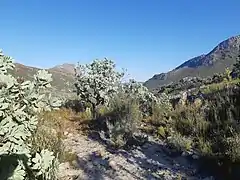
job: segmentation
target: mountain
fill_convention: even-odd
[[[233,64],[235,63],[237,59],[240,54],[240,35],[229,38],[219,44],[211,51],[207,54],[204,54],[193,58],[185,62],[179,66],[172,70],[166,73],[161,73],[155,75],[143,84],[150,89],[155,89],[164,85],[177,82],[183,78],[188,77],[198,77],[205,78],[212,75],[216,73],[223,73],[227,67],[232,68]]]
[[[52,74],[52,76],[53,80],[51,84],[54,92],[58,94],[71,94],[72,88],[73,90],[74,74],[74,65],[72,64],[64,64],[62,65],[56,66],[52,68],[46,69],[48,72]],[[16,77],[22,77],[27,80],[32,80],[34,76],[40,68],[32,67],[24,65],[19,63],[15,63],[15,68],[11,73]]]
[[[74,69],[75,65],[74,64],[64,63],[65,64],[55,66],[55,67],[48,69],[51,71],[53,71],[65,73],[72,75],[76,74],[75,73]]]

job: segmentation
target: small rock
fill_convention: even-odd
[[[68,132],[66,130],[64,133],[64,136],[67,136],[68,134]]]
[[[194,151],[192,150],[186,152],[190,155],[193,155],[194,153]]]
[[[191,156],[193,157],[192,158],[196,160],[197,159],[199,159],[199,156],[195,154]]]
[[[94,166],[102,166],[106,168],[107,166],[108,168],[108,161],[105,159],[97,158],[92,161],[92,162]]]
[[[116,162],[112,160],[110,160],[109,163],[109,165],[112,169],[117,170],[118,169],[117,166]]]
[[[188,154],[188,152],[187,154],[184,150],[181,155],[182,156],[187,156]]]
[[[99,158],[104,156],[104,152],[99,150],[94,152],[93,153],[94,157],[99,157]]]

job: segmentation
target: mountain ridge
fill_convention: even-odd
[[[227,67],[231,68],[236,61],[239,54],[240,56],[240,35],[236,35],[238,36],[233,36],[221,42],[216,46],[208,53],[197,56],[186,61],[172,70],[165,73],[156,74],[151,78],[143,84],[150,89],[154,89],[168,84],[177,82],[181,79],[187,77],[200,77],[204,78],[212,75],[216,73],[220,73],[224,72]]]
[[[175,68],[168,72],[164,73],[156,74],[151,78],[145,82],[143,84],[150,89],[155,89],[164,85],[176,82],[186,77],[206,77],[211,76],[215,73],[220,73],[224,72],[226,67],[232,67],[240,53],[240,35],[229,38],[221,42],[208,53],[197,56],[190,59],[184,62]],[[65,63],[46,69],[52,74],[53,80],[52,84],[54,89],[58,92],[69,92],[73,89],[74,77],[74,70],[75,64]],[[12,75],[22,77],[28,80],[32,79],[34,74],[42,68],[35,67],[29,66],[19,63],[15,63],[16,67]]]
[[[64,64],[55,66],[51,68],[41,68],[29,66],[16,62],[15,65],[15,69],[10,71],[15,77],[22,77],[26,80],[32,80],[37,71],[43,69],[47,70],[48,72],[52,74],[52,78],[53,80],[51,84],[52,86],[53,92],[56,92],[56,94],[71,94],[72,91],[74,87],[74,66],[75,65],[66,63]]]

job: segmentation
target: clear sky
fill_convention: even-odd
[[[156,73],[165,72],[175,67],[188,59],[210,51],[215,45],[229,37],[240,34],[239,12],[240,6],[240,0],[20,0],[0,0],[0,47],[6,54],[14,57],[16,61],[27,65],[45,68],[51,67],[63,63],[77,63],[75,62],[87,63],[96,58],[100,59],[106,57],[113,59],[116,63],[118,67],[127,68],[132,77],[138,80],[143,81],[148,79]]]

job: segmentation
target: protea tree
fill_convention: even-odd
[[[111,60],[107,60],[109,59],[105,58],[102,60],[95,59],[91,64],[80,65],[79,62],[75,68],[75,74],[76,80],[75,85],[77,94],[83,102],[88,103],[90,103],[92,107],[93,117],[94,118],[96,118],[97,108],[100,105],[106,105],[111,97],[113,95],[117,92],[123,76],[124,76],[124,73],[122,73],[118,72],[115,68],[115,63]]]

